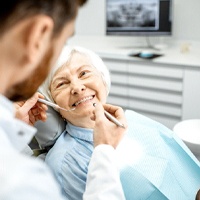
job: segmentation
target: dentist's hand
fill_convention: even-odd
[[[110,145],[114,148],[116,148],[123,137],[126,131],[127,127],[127,121],[126,121],[123,109],[120,107],[114,106],[109,104],[105,104],[104,107],[102,105],[98,104],[96,107],[94,112],[95,116],[94,138],[94,147],[95,147],[101,144],[106,144]],[[104,109],[120,121],[125,127],[125,128],[118,126],[112,122],[108,119],[106,117],[104,113]]]
[[[22,101],[14,103],[14,105],[16,109],[15,117],[23,121],[28,124],[33,126],[34,125],[36,121],[40,120],[45,121],[47,117],[46,114],[47,106],[37,101],[39,97],[40,98],[45,98],[38,92],[34,94],[33,97],[32,97],[26,101]]]

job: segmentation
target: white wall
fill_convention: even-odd
[[[200,40],[200,0],[174,0],[173,3],[174,7],[173,14],[174,12],[173,27],[173,34],[172,38],[179,40]],[[76,28],[76,35],[80,35],[105,36],[105,4],[106,0],[88,0],[87,4],[82,8],[80,9],[77,21]]]

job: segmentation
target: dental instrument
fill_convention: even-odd
[[[124,128],[126,127],[113,116],[111,114],[104,110],[104,113],[106,117],[118,126],[120,126],[120,127]],[[94,108],[96,105],[96,103],[93,103]]]
[[[59,106],[58,105],[43,99],[39,98],[38,97],[38,102],[40,102],[52,107],[58,109],[63,110],[67,112],[75,110],[75,108],[72,108],[68,110]]]

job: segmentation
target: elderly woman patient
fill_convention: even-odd
[[[93,150],[93,131],[94,123],[93,119],[94,103],[99,104],[105,104],[110,87],[110,79],[109,72],[99,56],[89,50],[79,47],[66,47],[63,51],[56,67],[41,88],[45,97],[62,107],[68,109],[75,108],[75,110],[68,112],[62,110],[58,111],[63,119],[67,121],[65,129],[47,155],[45,161],[49,165],[61,187],[66,199],[73,200],[81,200],[86,184],[88,164]],[[121,181],[126,199],[131,200],[135,199],[162,200],[168,199],[173,200],[189,200],[195,199],[196,192],[200,187],[200,164],[191,152],[177,136],[173,132],[162,125],[154,121],[131,110],[127,110],[126,115],[128,123],[128,129],[127,133],[120,144],[116,149]],[[107,187],[105,183],[102,187]]]

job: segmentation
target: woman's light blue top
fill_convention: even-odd
[[[197,191],[200,187],[200,163],[182,141],[170,130],[161,124],[150,119],[133,111],[127,111],[125,112],[128,123],[128,130],[123,140],[117,148],[118,163],[120,172],[120,177],[126,199],[129,200],[168,200],[166,199],[175,200],[194,200]],[[76,127],[67,123],[66,130],[59,138],[54,146],[47,155],[46,161],[52,170],[56,178],[61,185],[63,194],[70,200],[81,200],[84,192],[86,181],[87,169],[93,149],[93,130]]]
[[[48,153],[46,157],[45,162],[49,165],[55,176],[62,188],[62,192],[66,198],[66,199],[71,200],[81,200],[85,189],[88,165],[93,151],[93,130],[91,129],[82,128],[71,125],[69,122],[66,126],[66,130],[62,133],[53,147]]]

